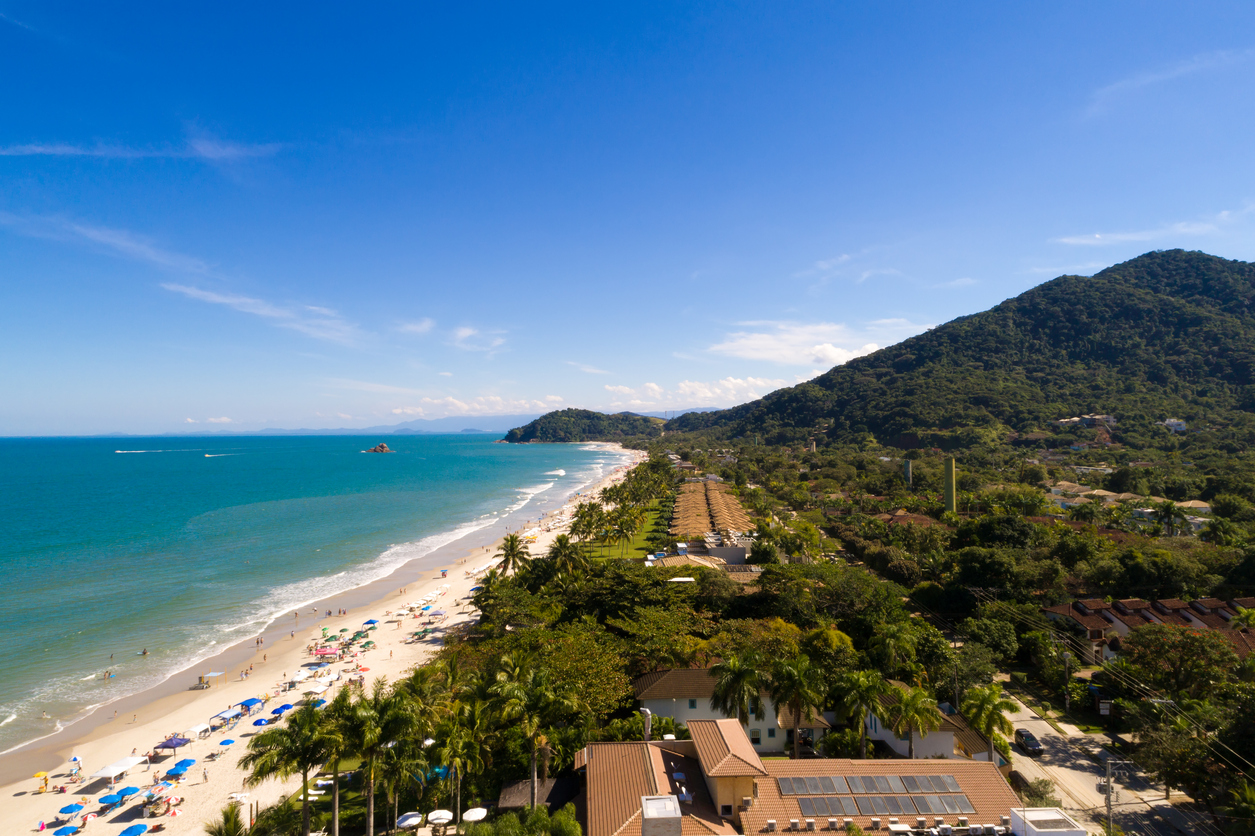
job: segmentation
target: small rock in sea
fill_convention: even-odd
[[[389,453],[394,452],[385,443],[381,443],[365,452],[374,453]]]

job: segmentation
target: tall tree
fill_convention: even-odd
[[[566,534],[559,534],[554,540],[546,554],[547,558],[553,561],[559,575],[569,575],[588,571],[588,560],[582,548],[577,544]]]
[[[519,572],[530,558],[528,547],[517,533],[511,533],[504,536],[500,549],[493,557],[502,559],[499,569],[503,575]]]
[[[556,685],[546,670],[534,667],[529,669],[516,679],[502,679],[498,684],[498,692],[501,702],[501,716],[507,722],[513,722],[522,732],[529,742],[531,766],[531,806],[536,807],[537,791],[537,762],[541,738],[545,730],[563,716],[577,712],[580,702],[574,694]]]
[[[203,831],[210,836],[246,836],[248,829],[244,822],[238,805],[232,804],[222,809],[219,818],[206,823]]]
[[[941,727],[942,718],[933,696],[927,689],[919,687],[902,688],[898,699],[889,709],[888,721],[892,730],[899,736],[905,736],[908,741],[908,757],[914,760],[914,732],[919,731],[921,738]]]
[[[290,713],[283,725],[272,727],[255,736],[249,743],[248,750],[239,763],[240,768],[249,770],[248,784],[255,786],[271,778],[284,779],[300,773],[302,781],[302,836],[310,836],[310,805],[308,791],[310,772],[324,762],[327,756],[327,751],[322,733],[322,720],[320,712],[310,704]]]
[[[380,679],[375,682],[370,694],[363,694],[355,702],[348,723],[349,738],[354,751],[361,760],[361,769],[364,779],[367,810],[366,833],[370,836],[374,835],[376,786],[380,776],[380,763],[385,753],[395,742],[422,732],[417,726],[416,719],[408,700],[404,696],[389,689],[385,680]]]
[[[1006,737],[1013,733],[1013,727],[1007,715],[1016,711],[1018,707],[1014,701],[1006,697],[1000,683],[995,682],[984,686],[969,688],[964,695],[961,710],[969,724],[989,740],[988,751],[990,763],[998,764],[994,742],[996,734],[1000,734]]]
[[[879,625],[870,643],[870,649],[881,660],[883,673],[889,677],[897,676],[903,669],[909,667],[915,660],[916,636],[909,623],[903,621]]]
[[[350,689],[344,688],[323,708],[320,726],[318,732],[324,751],[326,762],[330,764],[332,773],[332,829],[331,836],[339,836],[340,784],[340,761],[351,754],[351,743],[348,724],[352,711],[352,695]]]
[[[804,655],[800,654],[792,658],[778,660],[771,668],[768,691],[778,710],[782,706],[787,706],[793,717],[793,758],[800,758],[800,724],[806,719],[817,714],[824,701],[823,673]]]
[[[841,711],[847,720],[857,715],[860,719],[859,748],[860,757],[866,758],[866,734],[869,715],[880,707],[880,698],[889,693],[890,686],[878,671],[854,671],[843,677],[838,688],[838,703]]]
[[[711,674],[715,681],[714,690],[710,699],[710,708],[727,716],[735,716],[743,726],[748,723],[752,712],[755,719],[762,721],[765,716],[761,695],[765,684],[759,673],[757,656],[747,653],[727,657],[711,668]]]

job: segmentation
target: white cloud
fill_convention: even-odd
[[[194,424],[199,423],[199,421],[190,417],[185,419],[185,423],[189,423]]]
[[[915,324],[903,319],[886,319],[872,322],[857,330],[838,323],[802,323],[790,321],[765,321],[740,323],[748,328],[761,329],[733,332],[708,349],[713,352],[744,359],[768,361],[786,365],[837,365],[876,350],[882,345],[892,343],[921,332],[932,326]]]
[[[632,394],[634,390],[629,387],[621,385],[605,385],[604,388],[612,393],[627,394]]]
[[[1093,93],[1089,110],[1091,115],[1101,112],[1107,104],[1123,95],[1140,89],[1196,74],[1229,67],[1245,63],[1255,56],[1255,50],[1218,51],[1199,54],[1160,69],[1142,72],[1119,80],[1103,87]]]
[[[353,420],[353,416],[345,413],[339,412],[335,414],[340,418],[346,420]]]
[[[303,306],[304,310],[314,314],[313,316],[298,313],[294,310],[255,298],[234,294],[225,294],[176,283],[161,283],[163,288],[203,302],[221,305],[270,320],[275,325],[297,331],[311,337],[347,345],[353,344],[359,337],[357,326],[341,318],[335,311],[315,306]]]
[[[607,406],[612,409],[651,410],[707,406],[726,407],[754,400],[782,387],[802,382],[810,377],[799,376],[791,380],[754,377],[728,377],[713,381],[701,381],[683,380],[670,390],[653,383],[646,383],[636,388],[620,385],[603,387],[617,396]]]
[[[476,328],[468,326],[463,326],[455,329],[452,333],[452,340],[449,344],[461,350],[487,352],[491,354],[505,342],[504,338],[495,335],[502,333],[498,331],[490,332],[482,332]]]
[[[424,318],[417,321],[403,323],[397,327],[397,330],[403,333],[416,334],[425,334],[431,331],[435,324],[434,320],[430,318]]]
[[[1054,239],[1056,243],[1079,246],[1103,246],[1136,242],[1148,242],[1165,238],[1182,237],[1194,237],[1214,234],[1220,231],[1216,223],[1180,222],[1152,229],[1110,233],[1097,233],[1069,236]]]
[[[610,372],[585,364],[573,361],[565,361],[567,365],[574,367],[582,372],[590,374],[610,374]]]
[[[141,148],[105,143],[86,145],[62,142],[37,142],[0,146],[0,156],[82,157],[112,159],[144,159],[149,158],[198,159],[212,163],[233,162],[245,159],[272,156],[287,147],[281,143],[248,144],[225,141],[203,136],[189,138],[183,146],[170,146],[154,148]]]
[[[226,424],[233,423],[232,419],[228,417],[220,417],[214,418],[212,417],[207,419],[208,423],[221,424]]]
[[[549,395],[545,397],[545,402],[555,403],[559,403],[564,400],[561,396],[553,395]]]
[[[448,377],[452,377],[453,376],[451,372],[445,371],[444,371],[436,373],[440,376]]]

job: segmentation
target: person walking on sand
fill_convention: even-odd
[[[208,784],[209,780],[209,776],[208,769],[204,767],[203,774],[203,782]]]

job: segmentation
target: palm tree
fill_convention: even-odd
[[[1013,725],[1006,715],[1017,710],[1016,703],[1004,695],[1001,683],[994,682],[988,685],[969,688],[963,698],[961,710],[970,725],[987,738],[989,742],[988,754],[990,762],[997,764],[994,741],[996,733],[1008,738],[1013,732]]]
[[[391,822],[396,823],[399,813],[399,802],[402,791],[408,786],[415,784],[422,784],[422,776],[427,775],[428,765],[422,747],[412,736],[397,741],[385,750],[379,762],[379,779],[384,787],[386,800],[392,807]]]
[[[761,680],[757,668],[758,660],[753,654],[732,655],[713,666],[710,672],[715,681],[714,691],[710,699],[710,708],[727,716],[735,716],[742,725],[748,725],[751,714],[751,707],[755,708],[753,715],[759,722],[765,718],[761,696],[764,684]]]
[[[778,710],[782,706],[788,707],[792,714],[793,724],[793,755],[795,759],[800,757],[800,728],[804,718],[810,718],[822,705],[824,700],[823,677],[820,669],[812,665],[808,657],[800,654],[794,658],[778,660],[772,668],[768,685],[768,691]]]
[[[582,548],[570,539],[567,534],[559,534],[554,540],[546,555],[555,565],[559,575],[569,575],[588,570],[588,560]]]
[[[1104,510],[1101,504],[1095,501],[1090,501],[1075,505],[1068,510],[1068,519],[1096,524],[1101,520],[1104,514]]]
[[[897,701],[888,709],[890,728],[900,737],[905,736],[908,741],[908,757],[914,760],[914,732],[919,730],[921,738],[941,727],[942,717],[930,692],[920,687],[903,687]]]
[[[364,776],[367,811],[367,836],[374,836],[375,792],[382,758],[395,743],[418,732],[414,715],[408,701],[404,696],[388,689],[386,680],[378,679],[369,695],[364,694],[355,702],[348,723],[349,738],[354,752],[362,759],[361,770]]]
[[[1224,808],[1225,818],[1229,819],[1227,832],[1231,836],[1255,836],[1255,785],[1244,781],[1230,791],[1230,803]]]
[[[246,836],[248,830],[242,818],[239,805],[233,804],[222,809],[220,819],[208,822],[204,826],[204,832],[210,836]]]
[[[351,743],[348,733],[348,723],[352,710],[352,692],[346,688],[340,691],[322,711],[322,723],[319,730],[319,734],[325,754],[326,762],[330,764],[332,773],[332,803],[331,836],[339,836],[339,822],[340,790],[339,781],[341,760],[351,753]]]
[[[500,549],[493,557],[503,559],[499,569],[504,576],[512,572],[516,573],[522,569],[530,556],[528,548],[517,533],[510,533],[504,537]]]
[[[289,714],[285,723],[262,732],[250,741],[247,752],[239,763],[239,767],[251,771],[247,781],[249,785],[255,786],[270,778],[286,779],[299,772],[302,780],[302,836],[310,836],[310,804],[308,792],[310,773],[326,760],[327,752],[321,731],[322,721],[321,713],[311,705],[306,705]]]
[[[247,830],[248,836],[289,836],[294,833],[299,832],[302,826],[302,813],[292,802],[291,798],[282,799],[277,803],[259,811],[252,828]]]
[[[856,671],[847,674],[841,678],[838,689],[840,693],[839,704],[842,713],[848,719],[856,715],[860,718],[860,738],[859,747],[860,757],[866,758],[866,734],[869,715],[880,706],[880,698],[889,693],[890,686],[877,671]]]
[[[884,672],[890,677],[915,660],[916,637],[908,622],[899,622],[880,625],[875,636],[870,643],[870,649],[884,660]]]
[[[1186,515],[1183,509],[1169,499],[1153,505],[1153,520],[1162,525],[1167,536],[1172,536],[1178,533],[1187,523]]]
[[[562,715],[573,713],[579,709],[579,702],[576,696],[554,684],[547,670],[531,668],[516,680],[502,679],[498,684],[498,693],[501,699],[501,718],[507,722],[514,722],[528,740],[531,752],[531,807],[536,807],[537,789],[537,760],[543,731],[557,721]]]

